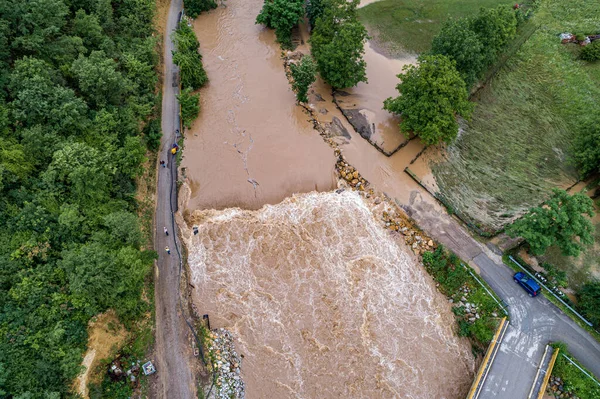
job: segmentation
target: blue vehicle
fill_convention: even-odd
[[[529,277],[523,272],[518,272],[514,275],[513,280],[523,287],[528,293],[531,297],[537,296],[541,290],[541,288],[538,284],[533,278]]]

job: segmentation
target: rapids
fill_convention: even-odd
[[[248,398],[464,398],[475,366],[468,342],[458,339],[453,332],[454,321],[449,305],[398,235],[384,229],[357,193],[347,192],[312,193],[293,196],[276,205],[268,205],[257,211],[235,209],[195,211],[191,218],[199,227],[199,235],[185,233],[194,289],[193,300],[204,312],[210,314],[212,327],[226,327],[237,336],[237,351],[244,356],[242,371]]]

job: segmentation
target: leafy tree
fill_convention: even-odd
[[[579,308],[595,326],[600,326],[600,281],[592,281],[583,285],[577,293],[578,303]]]
[[[16,3],[15,12],[12,30],[17,33],[12,45],[13,48],[18,55],[42,55],[48,60],[52,54],[48,54],[46,45],[60,36],[62,30],[65,26],[67,22],[67,17],[69,10],[63,0],[38,0],[36,1],[24,1]]]
[[[366,29],[358,19],[356,14],[357,0],[349,2],[342,0],[329,0],[321,16],[317,18],[316,24],[310,39],[312,55],[316,61],[318,70],[322,78],[334,88],[344,88],[354,86],[360,82],[366,82],[366,64],[363,59],[364,49],[364,44],[368,37]]]
[[[177,97],[181,107],[181,115],[184,126],[189,129],[194,121],[197,117],[200,111],[199,98],[200,98],[199,94],[194,94],[191,88],[187,88],[182,90],[182,91]]]
[[[447,21],[437,36],[433,38],[431,53],[448,56],[456,62],[456,68],[465,82],[469,89],[476,81],[485,67],[485,56],[483,46],[478,36],[470,29],[469,24],[462,19]]]
[[[530,209],[528,213],[516,221],[505,230],[510,237],[521,236],[527,241],[534,255],[542,255],[548,247],[555,245],[559,248],[564,256],[578,256],[584,245],[589,245],[593,243],[593,226],[589,218],[593,217],[594,213],[593,201],[584,194],[578,193],[571,196],[566,191],[555,189],[552,197],[541,206]]]
[[[88,103],[98,108],[102,108],[108,105],[119,105],[121,102],[125,93],[129,90],[130,84],[117,69],[117,64],[113,59],[107,58],[103,51],[93,51],[89,57],[80,56],[72,65],[72,71],[78,82],[79,87],[81,91],[88,99]]]
[[[106,38],[104,34],[97,15],[93,14],[87,14],[82,8],[76,12],[75,17],[72,22],[73,26],[73,33],[77,36],[83,39],[83,43],[87,49],[92,50],[99,49],[101,44]]]
[[[470,20],[471,30],[477,34],[483,46],[484,53],[486,62],[488,65],[495,61],[497,54],[516,36],[517,19],[514,11],[509,6],[499,6],[499,7],[487,9],[481,8],[477,16]]]
[[[297,101],[302,102],[308,102],[307,92],[310,87],[316,80],[316,65],[311,56],[304,56],[298,64],[291,64],[290,66],[291,74],[293,78],[292,88],[296,94]]]
[[[85,116],[87,109],[86,103],[76,96],[74,91],[54,82],[58,80],[56,73],[50,65],[41,60],[29,57],[25,57],[15,62],[9,85],[9,89],[13,99],[10,104],[15,120],[24,126],[29,127],[39,124],[52,126],[58,130],[66,132],[81,129],[85,123]]]
[[[578,166],[581,175],[585,177],[592,173],[600,171],[600,117],[597,116],[588,118],[584,121],[575,138],[573,156]]]
[[[580,55],[580,59],[591,62],[600,60],[600,40],[597,40],[582,48]]]
[[[451,143],[458,135],[458,124],[456,120],[456,115],[460,115],[466,118],[470,116],[474,105],[467,100],[468,94],[464,82],[456,70],[454,61],[443,55],[419,56],[419,65],[408,65],[403,68],[405,73],[398,75],[402,82],[396,86],[401,95],[396,98],[389,98],[384,101],[384,109],[401,116],[400,128],[405,132],[413,131],[417,135],[428,145],[444,142]]]
[[[180,67],[181,83],[183,88],[191,88],[194,90],[198,89],[208,82],[208,78],[202,64],[202,57],[198,51],[199,43],[193,30],[184,23],[180,23],[173,38],[176,45],[176,50],[173,54],[173,62]]]
[[[304,0],[265,0],[263,7],[256,19],[256,24],[265,24],[269,29],[274,29],[278,41],[283,48],[292,48],[291,35],[292,28],[300,22],[304,15]]]
[[[306,13],[311,27],[314,27],[317,19],[321,16],[326,7],[327,0],[308,0],[306,7]]]
[[[190,17],[194,19],[203,12],[213,9],[217,8],[217,3],[213,0],[186,0],[184,3],[185,10]]]

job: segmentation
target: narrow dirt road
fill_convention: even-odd
[[[171,40],[171,35],[177,24],[179,13],[182,8],[182,0],[171,0],[164,37],[164,71],[162,110],[162,128],[163,134],[161,142],[160,159],[167,162],[167,168],[159,167],[157,190],[156,225],[156,249],[159,254],[155,278],[156,334],[156,361],[157,375],[153,391],[154,397],[186,399],[195,397],[194,378],[191,365],[195,360],[191,352],[188,336],[189,330],[180,311],[179,298],[180,257],[176,226],[173,216],[177,204],[175,179],[177,167],[175,160],[170,154],[170,148],[176,139],[175,131],[179,126],[178,104],[175,96],[178,92],[176,76],[177,70],[172,61],[173,44]],[[165,226],[169,232],[168,236],[162,231]],[[166,246],[172,251],[169,255],[165,250]]]

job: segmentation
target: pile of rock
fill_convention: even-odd
[[[366,188],[369,184],[360,174],[355,168],[346,162],[343,155],[339,155],[336,164],[336,171],[339,173],[340,177],[346,181],[348,185],[354,189],[361,191],[365,191]]]
[[[383,221],[387,229],[401,233],[404,237],[406,242],[411,248],[415,254],[419,255],[424,252],[434,250],[437,246],[433,240],[425,235],[422,231],[418,229],[404,217],[394,212],[383,211]]]
[[[466,285],[462,286],[458,292],[455,296],[456,297],[460,295],[460,299],[457,303],[453,298],[449,298],[449,302],[455,304],[452,306],[464,309],[463,319],[469,323],[473,323],[481,317],[480,312],[479,305],[468,301],[468,297],[472,290]],[[497,317],[497,313],[492,313],[492,316]]]
[[[551,376],[547,388],[547,392],[555,398],[559,398],[561,399],[565,398],[574,399],[580,399],[572,393],[567,391],[565,391],[562,379],[559,377]]]
[[[238,354],[236,353],[232,334],[227,329],[219,328],[211,331],[208,335],[207,339],[209,355],[215,375],[215,398],[222,399],[243,399],[245,396],[245,390],[244,383],[241,377],[241,360]]]

